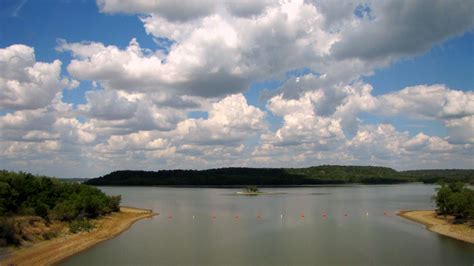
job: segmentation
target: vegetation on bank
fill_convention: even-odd
[[[17,244],[22,240],[20,224],[17,217],[22,216],[39,216],[48,223],[55,221],[61,221],[70,223],[74,228],[72,231],[88,230],[87,219],[94,218],[113,212],[119,211],[119,205],[121,200],[121,196],[108,196],[95,187],[82,184],[61,181],[56,179],[43,176],[35,176],[31,174],[21,172],[17,173],[4,170],[0,172],[0,243],[13,244]]]
[[[438,215],[451,215],[455,216],[456,221],[461,223],[470,220],[474,219],[474,190],[467,188],[464,183],[460,182],[454,182],[447,184],[442,184],[440,188],[437,188],[437,193],[434,198],[436,203]]]
[[[87,180],[85,184],[96,185],[140,186],[155,185],[190,186],[234,186],[257,185],[304,185],[361,183],[366,184],[391,184],[409,182],[416,182],[433,183],[441,181],[462,180],[467,182],[474,181],[474,170],[433,170],[399,171],[386,167],[321,165],[316,167],[300,168],[226,168],[203,170],[171,170],[149,171],[136,171],[130,170],[116,171],[101,177]]]

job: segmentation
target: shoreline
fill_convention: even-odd
[[[424,225],[426,229],[432,232],[448,237],[461,241],[469,243],[474,244],[474,228],[466,224],[452,224],[449,218],[445,219],[437,216],[435,210],[404,210],[397,212],[397,215],[408,220]]]
[[[410,185],[414,184],[427,185],[437,185],[434,183],[425,183],[417,181],[413,182],[394,183],[382,184],[384,183],[376,184],[352,183],[342,183],[336,184],[332,183],[324,184],[312,184],[290,185],[256,185],[260,188],[289,188],[322,187],[342,187],[365,186],[379,186],[402,185]],[[244,188],[249,185],[90,185],[96,187],[113,187],[117,188],[124,187],[147,187],[170,188],[196,188],[201,189],[211,188],[234,189],[240,189]]]
[[[121,206],[120,211],[91,221],[97,227],[89,232],[82,232],[74,234],[68,234],[55,238],[37,243],[27,247],[14,248],[4,260],[0,262],[0,265],[56,265],[75,255],[85,251],[104,241],[114,238],[130,228],[136,221],[146,218],[150,218],[158,214],[151,210]]]

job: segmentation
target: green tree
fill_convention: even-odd
[[[440,188],[437,189],[437,193],[435,197],[436,204],[437,208],[437,213],[441,215],[445,215],[445,216],[450,212],[449,203],[449,198],[452,193],[452,191],[448,185],[442,184]]]

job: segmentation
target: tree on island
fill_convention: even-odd
[[[246,186],[246,192],[249,193],[258,193],[260,192],[257,186],[253,185],[250,185]]]

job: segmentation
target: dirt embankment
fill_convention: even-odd
[[[427,229],[433,232],[463,241],[474,244],[474,229],[471,225],[465,224],[452,224],[453,217],[445,217],[437,216],[436,212],[432,210],[419,210],[415,211],[401,211],[397,214],[402,217],[425,225]]]
[[[113,238],[129,228],[135,222],[144,218],[149,218],[155,215],[151,210],[147,210],[128,207],[121,207],[120,212],[111,214],[92,221],[96,228],[89,232],[83,232],[75,234],[67,233],[56,238],[39,242],[29,246],[13,249],[9,255],[5,260],[0,262],[0,265],[47,265],[56,264],[75,254],[83,251],[105,240]]]

